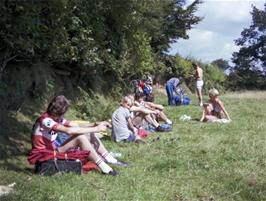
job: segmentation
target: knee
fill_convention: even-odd
[[[88,141],[88,139],[86,135],[80,135],[76,138],[79,143],[80,144],[84,143]]]

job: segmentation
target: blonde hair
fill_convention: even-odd
[[[215,96],[219,96],[219,91],[216,89],[214,88],[209,90],[209,95]]]
[[[130,97],[126,96],[124,97],[123,97],[120,103],[120,105],[125,105],[123,104],[128,103],[132,105],[132,99]]]

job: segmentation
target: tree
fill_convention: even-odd
[[[251,13],[252,17],[252,23],[249,28],[245,28],[241,33],[241,37],[235,41],[236,45],[240,46],[239,52],[234,52],[232,60],[235,65],[232,73],[229,77],[228,82],[229,87],[236,88],[243,88],[252,89],[257,88],[261,89],[266,88],[266,78],[265,80],[266,72],[266,12],[266,4],[264,4],[264,10],[259,10],[254,5]]]
[[[266,18],[266,3],[264,6],[264,10],[259,10],[254,5],[251,13],[252,17],[252,23],[249,28],[244,29],[241,34],[241,38],[236,40],[236,45],[240,46],[240,50],[233,53],[233,61],[235,64],[237,70],[246,70],[248,69],[252,71],[257,71],[262,73],[266,73]]]
[[[212,65],[216,65],[217,66],[222,70],[224,71],[230,68],[229,62],[228,61],[221,58],[216,60],[215,60],[211,62]]]

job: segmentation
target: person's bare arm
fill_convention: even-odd
[[[200,122],[203,122],[205,119],[206,114],[205,109],[203,109],[202,116],[200,120]]]
[[[149,108],[159,109],[157,110],[163,110],[164,108],[162,105],[153,103],[151,102],[145,102],[145,106],[146,108],[146,104]]]
[[[63,132],[68,134],[71,135],[77,135],[90,133],[106,131],[107,128],[106,125],[101,124],[97,126],[93,127],[81,127],[77,126],[71,127],[67,127],[59,124],[55,129],[57,131]]]
[[[97,126],[101,124],[108,126],[106,127],[111,127],[111,125],[108,121],[104,121],[92,123],[87,121],[70,121],[69,123],[69,127],[93,127]]]
[[[134,106],[133,105],[130,109],[131,112],[141,112],[145,114],[157,114],[157,112],[146,108]]]
[[[220,100],[219,99],[218,103],[221,109],[224,113],[225,114],[227,119],[230,120],[231,120],[229,115],[224,106],[223,102]]]
[[[137,135],[137,130],[138,130],[134,125],[130,116],[128,119],[128,126],[130,130],[135,134],[133,135]]]

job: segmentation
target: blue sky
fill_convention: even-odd
[[[174,55],[177,53],[184,57],[191,57],[195,58],[204,62],[210,62],[216,59],[222,58],[230,61],[231,56],[233,52],[238,50],[238,47],[234,45],[234,40],[239,38],[241,36],[241,32],[244,28],[248,28],[251,24],[252,21],[250,13],[252,9],[251,4],[262,10],[266,1],[266,0],[206,0],[201,4],[200,4],[196,15],[204,17],[203,21],[202,21],[191,30],[189,32],[189,40],[178,40],[178,42],[172,44],[169,50],[169,54]],[[192,2],[192,0],[188,0],[188,4]]]

